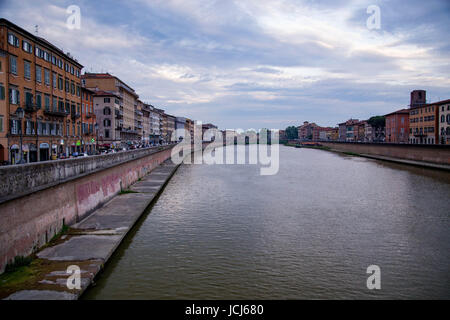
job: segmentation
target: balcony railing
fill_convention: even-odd
[[[45,115],[61,117],[65,117],[69,114],[63,109],[56,110],[58,109],[56,109],[46,108],[44,109],[44,113]]]
[[[71,113],[71,115],[72,119],[76,119],[81,117],[81,114],[77,112],[73,113]]]
[[[41,106],[37,105],[38,104],[28,103],[24,103],[24,108],[25,112],[35,112],[39,110],[40,108],[41,110]]]
[[[122,118],[123,116],[123,111],[121,110],[115,110],[115,114],[117,118]]]

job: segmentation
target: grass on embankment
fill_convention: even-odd
[[[13,261],[10,262],[6,265],[4,274],[0,274],[0,299],[4,298],[10,293],[18,291],[23,288],[35,283],[38,278],[42,276],[43,272],[46,271],[46,265],[49,263],[44,260],[37,258],[35,253],[25,257],[21,256],[16,256]],[[39,249],[40,251],[50,246],[52,246],[64,241],[61,237],[69,233],[69,228],[67,225],[63,224],[61,231],[54,235],[50,241]]]

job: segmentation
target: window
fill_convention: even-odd
[[[444,123],[445,121],[445,116],[443,115],[441,115],[441,123]]]
[[[63,65],[63,63],[61,59],[58,59],[58,67],[62,69]]]
[[[58,79],[58,86],[59,90],[63,90],[63,80],[60,76]]]
[[[44,81],[45,85],[49,86],[50,84],[50,71],[48,69],[44,69]]]
[[[446,119],[448,124],[449,123],[450,125],[450,114],[447,114]]]
[[[55,73],[53,73],[53,80],[52,78],[53,82],[53,88],[56,88],[57,86],[57,74]]]
[[[42,134],[45,135],[49,135],[48,126],[48,124],[44,122],[42,124]]]
[[[9,102],[12,104],[20,104],[20,94],[18,89],[16,88],[10,88],[9,91]]]
[[[105,107],[104,110],[104,115],[111,115],[111,109],[109,107]]]
[[[68,93],[70,90],[70,85],[68,80],[66,78],[65,83],[65,91]]]
[[[50,97],[49,95],[45,95],[44,97],[45,107],[46,110],[50,110]]]
[[[41,108],[42,102],[42,98],[41,94],[36,92],[36,106],[37,108]]]
[[[29,61],[24,60],[24,78],[29,79],[31,79],[31,65]]]
[[[32,45],[28,42],[24,40],[22,41],[23,45],[23,50],[29,53],[32,53],[33,52]]]
[[[5,98],[5,89],[4,85],[0,83],[0,100],[4,100]]]
[[[71,84],[71,94],[75,94],[75,86],[73,82]]]
[[[104,98],[104,103],[110,103],[110,98]]]
[[[103,130],[105,131],[105,138],[109,138],[110,137],[110,133],[108,129]]]
[[[42,79],[42,74],[41,67],[36,65],[36,81],[40,83],[41,83]]]
[[[16,47],[19,47],[20,43],[19,45],[19,38],[17,38],[14,34],[10,33],[8,35],[8,42],[11,46],[12,45]]]
[[[57,65],[57,60],[56,56],[52,55],[52,63],[53,65]]]
[[[65,71],[68,72],[69,70],[69,66],[66,62],[65,64]]]
[[[15,75],[17,75],[17,58],[14,56],[10,56],[10,72]]]
[[[50,62],[51,60],[51,56],[48,52],[44,51],[44,60]]]
[[[52,106],[54,111],[57,111],[58,104],[56,103],[58,102],[56,97],[53,96],[52,99]]]
[[[76,90],[77,96],[81,96],[81,90],[80,86],[76,86]]]
[[[21,121],[19,120],[11,120],[11,126],[10,131],[11,129],[11,134],[19,134],[21,130]]]
[[[75,67],[71,66],[71,70],[70,71],[73,76],[74,74],[74,68]]]
[[[34,122],[29,120],[28,119],[25,123],[25,134],[30,135],[34,135],[35,133]]]
[[[26,91],[25,94],[25,106],[28,107],[32,107],[33,101],[33,96],[31,92],[30,91]]]
[[[104,127],[110,127],[111,125],[111,120],[107,119],[104,119]]]
[[[0,115],[0,132],[3,132],[3,116]]]

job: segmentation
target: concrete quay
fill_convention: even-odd
[[[127,234],[145,211],[151,205],[175,172],[178,166],[167,160],[119,195],[115,197],[83,220],[71,227],[68,233],[60,238],[52,245],[42,250],[36,254],[36,265],[33,274],[32,281],[24,282],[23,287],[18,286],[17,291],[8,293],[4,300],[73,300],[78,299],[93,281],[96,276],[101,270]],[[80,266],[81,274],[81,289],[71,289],[67,288],[67,279],[72,275],[67,272],[67,267],[72,265]],[[2,292],[2,286],[0,282],[0,295]]]

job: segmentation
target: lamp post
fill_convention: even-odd
[[[20,120],[20,159],[17,163],[17,164],[21,164],[25,163],[24,159],[23,158],[23,150],[22,141],[23,137],[22,124],[22,120],[24,117],[24,110],[19,106],[16,110],[15,114]]]
[[[95,123],[94,128],[95,126],[96,134],[96,153],[98,153],[98,129],[99,127],[97,123]]]

